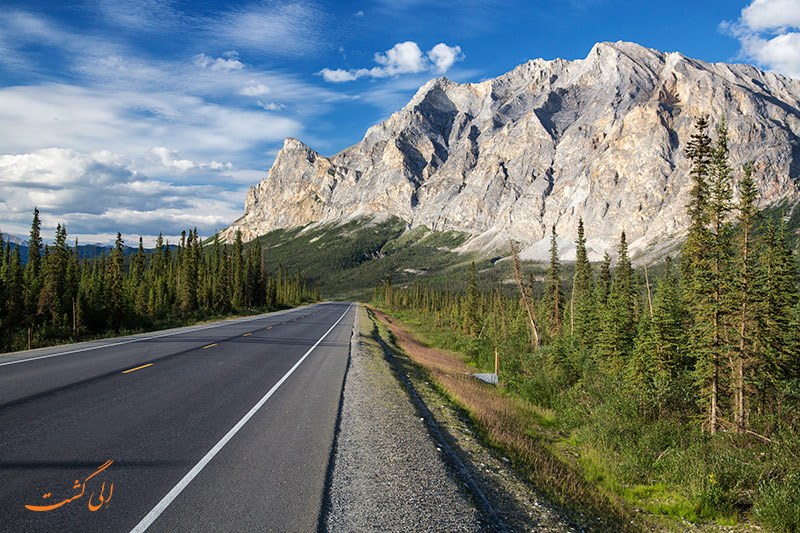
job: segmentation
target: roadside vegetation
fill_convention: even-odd
[[[613,267],[608,256],[598,269],[588,262],[582,224],[577,239],[577,260],[568,277],[559,262],[554,230],[550,263],[541,282],[513,256],[514,291],[506,284],[479,286],[477,268],[472,268],[463,287],[426,283],[395,285],[389,278],[374,288],[373,303],[411,326],[432,346],[464,354],[465,361],[484,371],[493,369],[495,347],[501,352],[500,396],[508,394],[519,403],[508,416],[500,412],[485,416],[494,399],[477,409],[468,387],[431,372],[452,399],[468,410],[491,444],[504,449],[520,439],[531,438],[579,473],[582,479],[629,509],[639,508],[660,517],[726,525],[754,523],[773,531],[800,531],[800,301],[797,263],[790,246],[792,217],[760,217],[755,209],[757,197],[750,165],[735,173],[728,164],[727,132],[723,123],[712,140],[705,118],[700,120],[686,154],[693,160],[689,234],[681,252],[680,265],[667,260],[657,281],[652,270],[632,268],[623,232]],[[533,454],[527,466],[540,472],[538,487],[549,477],[566,478]],[[734,179],[739,200],[733,201]]]
[[[232,245],[224,244],[215,239],[207,246],[202,245],[196,230],[182,233],[181,240],[174,252],[159,237],[154,253],[145,254],[140,238],[138,252],[127,258],[123,256],[123,241],[119,233],[114,247],[107,258],[104,253],[92,259],[79,259],[77,242],[73,248],[68,245],[66,228],[59,224],[53,244],[42,246],[39,212],[34,210],[27,264],[22,264],[19,247],[4,246],[0,235],[0,352],[19,350],[90,339],[186,325],[202,321],[285,308],[321,299],[319,290],[309,287],[299,270],[292,274],[282,265],[268,271],[260,242],[244,245],[239,234]]]

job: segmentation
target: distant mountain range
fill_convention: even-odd
[[[78,257],[82,259],[91,259],[95,257],[99,257],[103,251],[107,257],[114,246],[97,243],[96,244],[78,245]],[[21,260],[23,264],[27,264],[28,258],[28,254],[29,242],[13,235],[7,234],[2,234],[3,246],[7,243],[11,243],[15,247],[20,247]],[[138,245],[135,247],[123,246],[123,255],[128,256],[138,251]],[[177,248],[177,245],[169,245],[170,250]],[[146,248],[144,252],[149,253],[155,250]]]
[[[612,252],[625,229],[633,255],[667,249],[680,242],[689,223],[686,211],[691,183],[685,150],[697,118],[707,113],[714,128],[727,118],[731,160],[736,180],[744,163],[753,160],[761,207],[780,204],[791,213],[800,199],[800,81],[745,65],[702,62],[676,52],[664,53],[629,42],[597,43],[584,60],[532,60],[499,77],[479,83],[460,84],[444,78],[433,79],[420,88],[408,104],[384,122],[369,129],[361,142],[331,157],[322,156],[298,140],[287,138],[267,176],[247,193],[244,215],[221,234],[230,241],[238,228],[247,241],[272,230],[374,214],[399,216],[410,228],[425,226],[435,231],[456,230],[472,234],[464,250],[490,250],[506,246],[510,238],[523,245],[522,258],[546,259],[551,226],[558,231],[562,259],[572,259],[578,219],[583,217],[590,257],[598,260],[606,250]]]

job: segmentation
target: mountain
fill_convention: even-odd
[[[458,230],[473,235],[464,250],[492,249],[506,245],[509,238],[524,244],[523,258],[545,259],[550,228],[555,226],[563,245],[562,258],[570,259],[579,216],[584,219],[590,256],[595,259],[615,247],[624,228],[633,254],[676,244],[689,226],[685,208],[688,202],[690,161],[683,154],[698,117],[708,113],[714,126],[726,117],[729,130],[731,158],[738,179],[742,163],[753,161],[762,207],[786,201],[791,208],[800,200],[800,81],[745,65],[701,62],[676,52],[664,53],[626,42],[596,44],[584,60],[532,60],[499,77],[475,84],[459,84],[444,78],[433,79],[420,88],[408,104],[384,122],[369,129],[361,142],[331,157],[324,157],[296,139],[287,138],[266,178],[248,191],[244,214],[221,234],[230,241],[239,228],[246,241],[273,230],[367,214],[392,214],[404,220],[410,228],[424,226],[435,231]]]
[[[107,258],[115,246],[99,243],[96,244],[78,245],[78,257],[81,259],[93,259],[100,256],[103,252]],[[15,236],[3,234],[3,244],[11,243],[12,249],[16,247],[20,249],[21,260],[22,264],[27,264],[28,256],[29,243]],[[126,257],[138,252],[138,247],[123,246],[123,256]],[[145,253],[152,253],[156,249],[149,249],[145,248]],[[176,245],[169,245],[170,250],[178,249]],[[70,246],[70,250],[74,250],[74,246]],[[43,246],[51,243],[44,242]]]
[[[27,248],[28,246],[28,241],[14,235],[0,233],[0,237],[3,243],[10,243],[19,246]]]

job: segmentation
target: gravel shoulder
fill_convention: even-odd
[[[339,427],[330,480],[328,504],[321,529],[329,531],[489,531],[493,530],[477,507],[471,494],[445,458],[444,453],[431,437],[426,422],[412,403],[406,390],[398,381],[396,373],[384,356],[383,348],[371,334],[374,326],[363,307],[359,305],[351,344],[351,359],[344,386]]]

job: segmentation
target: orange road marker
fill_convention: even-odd
[[[204,347],[202,348],[205,349],[210,348],[217,345],[217,343],[213,343],[215,344],[211,344]]]
[[[124,371],[120,372],[124,374],[128,373],[144,368],[148,367],[153,365],[153,363],[149,363],[141,366]]]
[[[248,333],[247,333],[243,335],[244,337],[252,335],[252,332]]]

